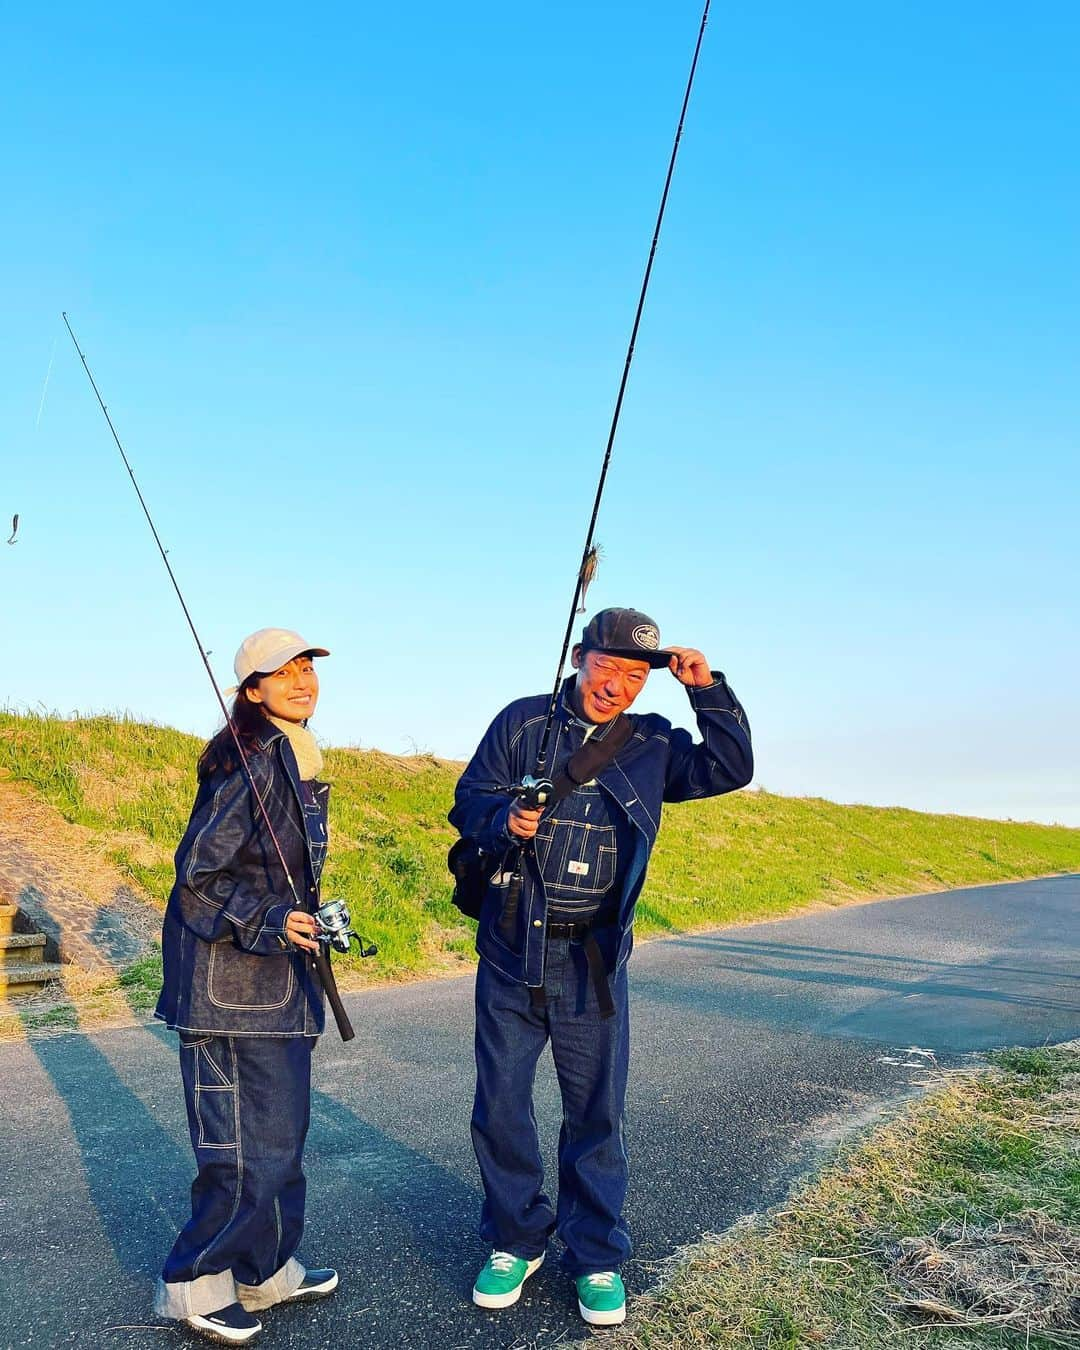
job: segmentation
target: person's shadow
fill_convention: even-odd
[[[77,1261],[86,1260],[78,1282],[99,1279],[103,1268],[102,1236],[128,1282],[111,1290],[115,1320],[149,1321],[152,1290],[162,1262],[188,1216],[187,1195],[196,1170],[189,1142],[174,1034],[157,1025],[91,1037],[72,1033],[30,1043],[67,1113],[79,1157],[51,1157],[52,1164],[68,1168],[79,1164],[101,1236],[73,1209],[72,1226],[80,1231]],[[299,1256],[312,1264],[334,1264],[354,1274],[350,1284],[368,1304],[376,1344],[395,1344],[399,1329],[378,1323],[398,1318],[401,1291],[422,1267],[428,1296],[451,1307],[466,1300],[481,1248],[471,1236],[479,1203],[479,1191],[421,1153],[387,1136],[329,1095],[315,1090],[304,1168],[309,1178],[307,1233]],[[123,1081],[99,1044],[106,1036],[131,1085]],[[59,1338],[65,1314],[58,1305],[54,1330]],[[32,1182],[28,1177],[26,1202],[32,1203]]]

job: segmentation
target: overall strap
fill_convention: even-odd
[[[582,923],[578,925],[556,925],[557,929],[564,927],[577,930],[573,937],[581,941],[590,980],[592,984],[601,1016],[606,1019],[614,1016],[615,1009],[604,959],[595,935],[590,925]],[[547,1005],[544,986],[529,986],[530,1008],[534,1014],[542,1014]]]
[[[554,791],[552,795],[554,801],[561,801],[571,794],[575,788],[592,781],[612,763],[631,737],[633,728],[629,718],[621,712],[600,739],[594,734],[571,757],[553,781]]]

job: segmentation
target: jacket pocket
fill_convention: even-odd
[[[289,954],[263,956],[243,952],[231,944],[220,943],[211,945],[207,976],[207,993],[211,1003],[219,1008],[238,1010],[266,1010],[283,1008],[292,997],[295,985],[293,961]]]

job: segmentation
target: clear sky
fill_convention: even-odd
[[[316,730],[328,741],[466,756],[498,706],[549,687],[699,14],[698,1],[508,4],[87,6],[58,1],[7,11],[0,63],[0,122],[5,208],[0,218],[0,522],[20,512],[19,544],[0,548],[5,642],[0,702],[62,710],[124,710],[203,733],[215,727],[213,698],[124,471],[59,318],[66,308],[109,404],[223,683],[240,637],[263,624],[291,625],[330,649]],[[656,616],[666,640],[701,647],[743,698],[754,726],[759,783],[775,791],[1080,825],[1077,404],[1080,296],[1080,9],[1073,3],[790,3],[713,7],[598,533],[606,554],[589,607],[630,603]],[[641,702],[685,720],[682,692],[655,674]]]

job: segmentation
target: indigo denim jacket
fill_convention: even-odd
[[[285,917],[296,904],[243,770],[228,774],[217,772],[200,784],[189,823],[176,854],[176,880],[168,902],[163,927],[164,984],[155,1015],[177,1030],[235,1035],[316,1036],[324,1027],[323,991],[307,954],[291,946],[284,933]],[[260,751],[249,756],[249,765],[304,908],[314,911],[319,902],[319,880],[325,848],[329,785],[312,781],[312,799],[305,811],[295,756],[285,734],[268,723]]]
[[[686,689],[703,739],[699,742],[658,714],[627,714],[633,727],[630,740],[596,781],[609,800],[613,816],[630,822],[631,852],[624,866],[620,849],[616,923],[596,933],[609,973],[622,966],[632,951],[634,909],[644,884],[648,862],[659,828],[663,803],[705,798],[746,786],[753,776],[753,757],[747,716],[721,673],[714,672],[712,686]],[[548,901],[533,846],[525,850],[525,871],[514,934],[508,937],[499,927],[509,877],[503,865],[513,846],[506,825],[512,799],[508,789],[534,770],[550,696],[538,695],[513,702],[496,716],[458,783],[449,821],[464,837],[472,837],[494,861],[475,940],[479,956],[512,981],[536,987],[543,984]],[[548,762],[553,777],[585,737],[569,702],[573,678],[563,683]],[[542,817],[538,837],[545,832]]]

